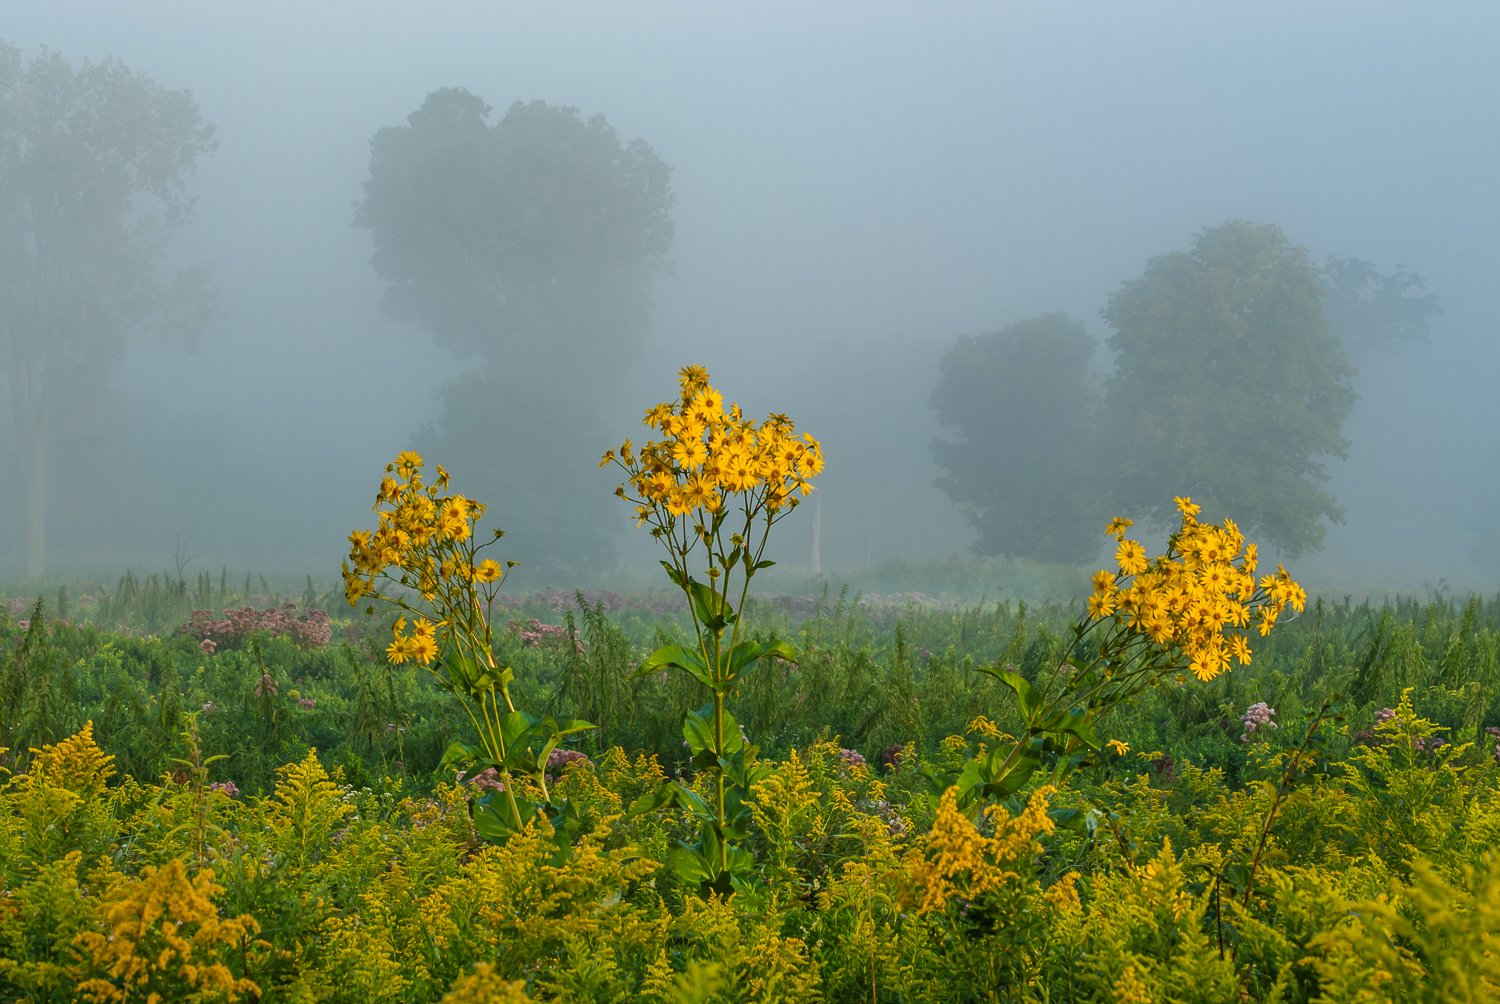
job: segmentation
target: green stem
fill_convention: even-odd
[[[514,786],[509,769],[505,764],[507,752],[496,714],[492,713],[490,706],[482,696],[479,703],[485,721],[482,727],[470,711],[470,716],[480,734],[490,758],[499,761],[501,765],[499,771],[511,814],[512,829],[519,831],[521,824],[521,816],[514,792]],[[468,702],[463,702],[468,712]],[[493,693],[488,699],[493,702]]]
[[[727,870],[726,801],[726,787],[723,766],[717,766],[716,788],[716,822],[719,837],[718,866],[720,873]],[[723,720],[723,694],[716,690],[714,703],[716,754],[722,758],[724,749]]]

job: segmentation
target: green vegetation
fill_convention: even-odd
[[[754,604],[753,623],[796,644],[799,663],[765,665],[747,678],[735,711],[770,770],[749,800],[756,885],[706,900],[659,865],[695,825],[683,810],[627,811],[674,775],[694,784],[679,724],[705,697],[687,676],[631,678],[649,648],[691,638],[683,621],[658,614],[662,597],[513,597],[496,617],[495,654],[516,670],[518,703],[601,725],[573,741],[554,787],[579,809],[580,832],[565,859],[542,830],[487,848],[465,809],[474,794],[437,770],[448,744],[468,723],[426,672],[385,660],[386,625],[337,615],[327,646],[254,631],[208,652],[192,635],[65,624],[31,601],[0,617],[0,721],[9,779],[0,797],[0,999],[69,1000],[83,979],[126,987],[109,919],[151,894],[178,920],[185,952],[137,985],[186,996],[200,957],[273,999],[479,1000],[502,984],[540,999],[850,1000],[1225,999],[1237,990],[1289,1000],[1351,1000],[1378,979],[1396,1000],[1463,1000],[1464,980],[1492,993],[1500,787],[1492,729],[1500,722],[1500,599],[1313,603],[1259,643],[1254,664],[1187,687],[1165,682],[1109,713],[1097,730],[1117,742],[1047,795],[1041,778],[977,819],[945,808],[925,776],[953,769],[1021,724],[1012,690],[976,669],[1000,665],[1036,682],[1066,653],[1071,605],[885,603],[851,596]],[[1246,727],[1263,701],[1279,728]],[[124,608],[73,598],[70,613]],[[159,955],[161,945],[130,939],[135,956]]]

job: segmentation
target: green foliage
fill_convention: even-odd
[[[1231,221],[1198,234],[1190,250],[1153,257],[1142,278],[1127,282],[1111,296],[1104,316],[1116,331],[1108,341],[1118,363],[1108,382],[1103,421],[1113,462],[1108,471],[1118,509],[1163,519],[1169,511],[1160,501],[1160,484],[1180,486],[1212,512],[1233,512],[1251,536],[1266,538],[1292,554],[1318,549],[1323,538],[1322,519],[1341,519],[1342,511],[1324,488],[1326,460],[1347,455],[1341,427],[1355,400],[1352,367],[1323,315],[1320,274],[1277,227]]]
[[[1096,344],[1083,327],[1058,312],[1011,324],[999,332],[961,338],[943,357],[931,402],[938,420],[953,431],[953,437],[932,442],[933,459],[946,471],[937,484],[954,500],[977,535],[973,548],[979,555],[1005,555],[1065,563],[1085,563],[1100,551],[1093,533],[1108,519],[1091,478],[1095,476],[1097,389],[1087,369]]]
[[[1425,292],[1424,278],[1400,265],[1389,275],[1380,273],[1372,263],[1359,259],[1330,255],[1321,270],[1326,291],[1325,310],[1331,331],[1352,358],[1358,359],[1378,351],[1397,350],[1428,339],[1428,319],[1442,312],[1437,297]]]
[[[1500,955],[1494,947],[1500,934],[1500,856],[1491,850],[1477,867],[1466,866],[1455,881],[1446,881],[1431,861],[1417,861],[1410,882],[1396,882],[1390,892],[1353,905],[1348,921],[1324,931],[1313,942],[1322,991],[1316,1000],[1330,1004],[1370,1000],[1372,990],[1384,999],[1417,1002],[1475,1001],[1493,999],[1500,993]]]
[[[613,728],[630,741],[571,764],[550,782],[553,799],[571,807],[565,843],[540,819],[502,848],[485,848],[470,813],[478,792],[435,772],[449,739],[468,726],[438,688],[406,667],[387,667],[355,627],[350,643],[317,652],[267,638],[254,650],[207,655],[188,640],[137,638],[49,621],[31,640],[31,657],[76,670],[59,722],[94,722],[89,734],[42,735],[0,778],[0,999],[72,1000],[78,982],[102,977],[80,936],[110,931],[107,915],[171,862],[213,873],[212,916],[199,900],[184,931],[248,916],[243,953],[211,939],[201,948],[270,999],[318,1001],[513,999],[936,1001],[1069,999],[1348,1000],[1379,978],[1390,999],[1485,999],[1492,850],[1500,836],[1500,773],[1488,727],[1500,725],[1500,686],[1493,663],[1500,607],[1496,598],[1316,604],[1259,642],[1255,662],[1205,684],[1164,681],[1098,721],[1098,734],[1130,742],[1129,752],[1102,749],[1017,829],[1033,787],[977,821],[958,811],[941,820],[925,775],[959,770],[1027,722],[1017,691],[973,667],[1000,663],[1033,688],[1067,651],[1067,608],[991,604],[962,608],[855,600],[811,605],[804,621],[767,606],[761,619],[799,640],[797,665],[772,660],[751,672],[735,714],[766,741],[742,806],[755,883],[709,900],[667,864],[673,851],[703,836],[693,813],[656,799],[675,770],[691,766],[681,716],[704,704],[701,684],[682,675],[625,680],[644,650],[689,639],[613,599],[581,621],[585,651],[497,639],[535,704],[557,719],[575,713],[563,681],[601,679],[673,731],[654,733],[625,713]],[[1262,699],[1277,708],[1280,727],[1241,741],[1243,709]],[[16,653],[28,636],[0,613],[0,652]],[[258,681],[276,679],[269,738]],[[1319,718],[1327,693],[1363,694]],[[515,609],[561,619],[555,610],[517,596]],[[706,771],[688,786],[702,799],[714,792]],[[893,770],[878,755],[899,742]],[[209,787],[232,779],[241,794]]]

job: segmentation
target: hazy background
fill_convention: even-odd
[[[631,370],[607,440],[578,445],[581,465],[636,430],[641,407],[671,396],[676,366],[699,361],[751,414],[780,409],[823,438],[829,471],[821,481],[824,568],[852,572],[891,559],[964,555],[971,536],[935,480],[928,444],[937,431],[928,403],[941,356],[957,339],[1047,311],[1065,311],[1103,342],[1105,300],[1153,256],[1187,249],[1196,233],[1233,217],[1279,226],[1319,264],[1331,252],[1420,273],[1443,306],[1428,343],[1369,361],[1359,375],[1348,462],[1332,462],[1332,490],[1349,514],[1295,570],[1311,590],[1496,586],[1500,539],[1491,529],[1500,500],[1500,346],[1493,327],[1500,310],[1500,136],[1492,123],[1500,81],[1500,10],[1490,4],[1204,4],[764,5],[738,12],[683,5],[39,3],[8,4],[0,33],[29,54],[46,45],[76,62],[113,55],[168,88],[191,90],[221,143],[192,179],[198,214],[173,247],[183,262],[212,260],[223,311],[195,351],[141,342],[117,369],[107,449],[53,484],[48,546],[50,571],[110,576],[129,566],[334,575],[348,530],[365,523],[381,467],[438,408],[433,391],[462,367],[419,329],[382,318],[369,234],[351,225],[376,129],[402,124],[437,87],[466,87],[502,114],[511,101],[537,99],[606,116],[623,139],[642,137],[672,169],[676,195],[674,273],[657,283],[651,344]],[[20,491],[0,491],[0,579],[20,576],[24,555]],[[780,528],[784,558],[806,563],[810,506]],[[655,556],[632,536],[620,550],[627,564]],[[547,491],[512,471],[513,492]],[[490,499],[503,527],[507,499]]]

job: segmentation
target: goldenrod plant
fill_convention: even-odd
[[[357,530],[349,535],[350,554],[343,566],[344,593],[351,606],[365,598],[382,601],[400,609],[385,655],[392,664],[411,662],[425,667],[443,688],[458,698],[479,737],[478,747],[455,742],[444,762],[471,778],[492,769],[499,778],[474,803],[476,829],[486,838],[499,840],[521,829],[542,807],[552,807],[545,770],[550,755],[565,736],[592,728],[587,722],[532,716],[517,709],[510,693],[514,670],[498,663],[493,650],[493,604],[514,563],[480,555],[504,536],[498,528],[481,543],[474,530],[488,506],[450,490],[450,474],[439,464],[430,484],[423,479],[424,459],[415,451],[403,451],[387,466],[373,509],[378,520],[374,531]],[[539,797],[535,802],[518,792],[517,774],[526,777]]]
[[[752,577],[774,563],[763,556],[771,531],[813,488],[811,481],[824,467],[821,446],[811,434],[797,432],[790,417],[774,412],[758,423],[745,418],[738,404],[728,407],[704,368],[690,364],[679,371],[680,397],[648,408],[642,422],[661,438],[647,440],[638,450],[629,438],[602,457],[600,467],[613,463],[626,473],[615,494],[634,505],[637,522],[665,547],[670,558],[661,562],[669,578],[687,599],[695,636],[694,646],[669,645],[658,649],[640,666],[642,676],[668,667],[688,674],[710,691],[711,703],[687,715],[682,730],[696,769],[712,775],[713,785],[707,801],[689,786],[678,787],[676,795],[700,820],[700,839],[673,855],[672,864],[679,874],[725,892],[750,873],[752,858],[741,846],[750,817],[744,798],[762,773],[755,763],[756,750],[725,706],[743,677],[766,655],[795,661],[795,652],[784,641],[750,639],[741,618]]]

